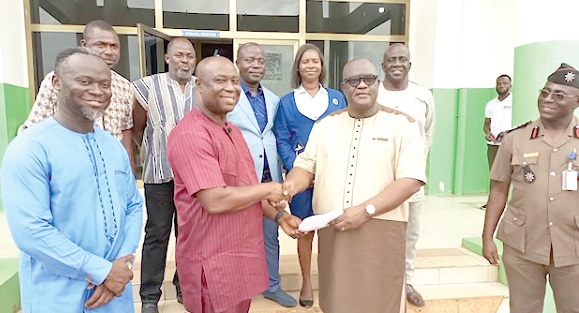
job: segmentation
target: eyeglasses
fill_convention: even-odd
[[[578,96],[568,95],[558,92],[553,92],[549,90],[545,89],[541,89],[540,91],[539,89],[540,94],[540,98],[544,99],[551,95],[554,100],[560,102],[564,100],[566,98],[574,98]]]
[[[376,81],[378,77],[377,75],[360,75],[358,76],[351,77],[343,80],[343,83],[348,83],[350,86],[355,87],[359,86],[362,80],[368,86],[373,85]]]

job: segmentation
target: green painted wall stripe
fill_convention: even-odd
[[[459,105],[458,103],[459,111],[457,130],[457,159],[455,175],[455,183],[454,194],[467,194],[487,192],[489,183],[487,153],[487,147],[482,128],[485,116],[484,110],[487,102],[496,96],[496,92],[494,88],[469,88],[460,90]]]
[[[461,89],[432,89],[436,105],[435,124],[432,146],[430,152],[427,171],[428,183],[426,188],[427,194],[467,194],[488,192],[488,167],[486,155],[486,145],[482,129],[484,118],[484,108],[487,102],[497,96],[494,88],[465,88]]]
[[[30,107],[30,96],[28,88],[20,87],[13,85],[4,83],[0,83],[0,164],[6,148],[8,144],[15,136],[18,128],[26,119],[29,113]],[[3,210],[2,202],[0,198],[0,211]]]
[[[454,168],[456,153],[456,129],[457,117],[458,90],[454,89],[432,89],[435,105],[435,117],[433,139],[428,159],[426,192],[429,194],[452,194],[454,183]]]

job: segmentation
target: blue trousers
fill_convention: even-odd
[[[264,217],[263,220],[264,242],[266,259],[267,266],[269,279],[269,286],[267,289],[268,292],[272,292],[277,291],[280,287],[279,260],[279,249],[278,230],[279,226],[276,222],[268,218]]]

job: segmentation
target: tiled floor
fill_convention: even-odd
[[[428,196],[424,202],[422,208],[421,236],[418,242],[418,249],[428,250],[434,248],[453,248],[460,247],[462,238],[481,235],[484,216],[484,212],[478,208],[486,202],[486,195],[475,195],[473,196]],[[18,252],[10,236],[4,214],[0,212],[0,258],[17,256]],[[296,244],[294,240],[284,234],[280,234],[281,254],[296,254]],[[160,302],[160,312],[168,313],[179,312],[185,312],[184,308],[174,300]],[[258,312],[277,307],[271,303],[267,309],[268,301],[258,296],[254,301],[252,312]],[[425,265],[432,264],[433,269],[439,262],[446,262],[441,258],[435,258],[431,255],[427,256],[419,254],[416,262]],[[286,310],[277,306],[281,312],[315,312],[315,310]],[[169,259],[174,261],[174,239],[170,244],[170,252]],[[480,262],[467,256],[457,256],[467,262]],[[508,308],[504,302],[499,312],[504,313],[508,312]],[[481,269],[481,275],[489,275],[488,269]],[[138,312],[141,306],[136,305]]]

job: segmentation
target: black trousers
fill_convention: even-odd
[[[177,237],[178,231],[176,209],[174,201],[174,184],[172,180],[171,182],[156,184],[144,184],[146,208],[148,216],[145,228],[145,237],[142,250],[140,295],[142,303],[149,302],[158,303],[162,293],[161,288],[164,277],[166,264],[167,250],[173,222],[175,226],[175,234]],[[179,289],[179,278],[176,270],[172,281]]]

